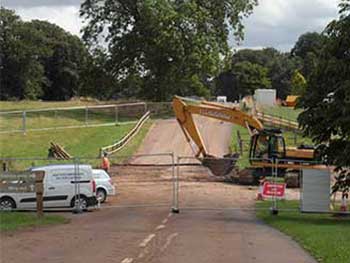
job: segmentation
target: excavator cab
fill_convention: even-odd
[[[266,129],[256,134],[251,137],[250,152],[249,157],[251,162],[253,160],[259,161],[257,160],[263,160],[274,159],[278,158],[282,159],[286,157],[286,150],[285,141],[281,131],[277,129]]]

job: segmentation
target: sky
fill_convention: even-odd
[[[259,0],[259,4],[254,10],[253,14],[244,20],[245,28],[245,40],[238,46],[231,36],[228,43],[235,49],[245,48],[252,48],[257,49],[265,47],[274,47],[282,51],[289,51],[293,46],[300,35],[306,32],[321,32],[329,22],[337,16],[339,0]],[[66,30],[76,35],[80,35],[80,30],[82,26],[82,22],[79,18],[79,0],[0,0],[1,5],[7,8],[13,9],[26,21],[33,19],[45,20],[57,24]]]

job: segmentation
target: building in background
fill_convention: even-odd
[[[276,90],[274,89],[258,89],[256,90],[255,91],[254,98],[257,104],[261,106],[274,106],[276,103]]]

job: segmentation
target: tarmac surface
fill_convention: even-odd
[[[84,263],[109,262],[132,263],[136,262],[169,263],[198,263],[228,262],[267,263],[281,262],[296,263],[312,263],[316,261],[312,258],[290,238],[255,219],[254,209],[256,189],[226,183],[222,180],[214,177],[203,167],[195,166],[184,169],[180,174],[179,204],[180,214],[171,213],[173,197],[172,168],[118,167],[111,169],[114,181],[118,184],[118,195],[111,198],[98,210],[77,215],[66,213],[62,214],[70,219],[70,223],[56,226],[33,228],[7,233],[2,233],[0,239],[0,262],[7,263],[64,263]],[[163,120],[155,123],[138,152],[143,154],[148,153],[175,151],[176,155],[193,155],[192,151],[185,139],[175,120]],[[209,120],[199,120],[205,143],[210,152],[220,155],[227,153],[231,134],[231,125]],[[145,157],[132,160],[133,162],[168,163],[164,157]]]

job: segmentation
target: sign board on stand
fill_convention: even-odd
[[[262,194],[264,198],[269,197],[275,197],[279,199],[283,199],[285,198],[285,194],[286,184],[284,183],[279,183],[265,182],[263,185],[263,192]]]

